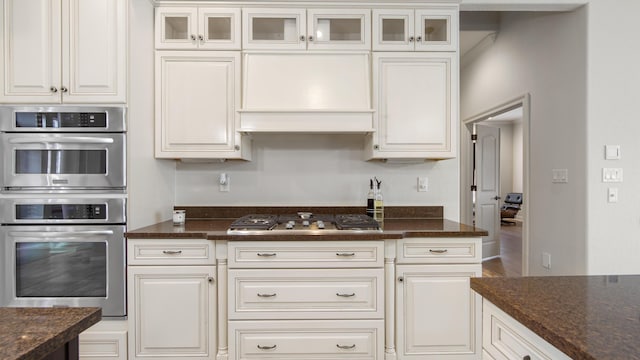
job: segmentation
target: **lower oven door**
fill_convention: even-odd
[[[124,189],[126,185],[125,164],[125,134],[121,133],[80,134],[76,133],[0,133],[0,147],[2,151],[2,187],[6,189],[33,189],[37,190],[80,189]]]
[[[8,225],[0,227],[0,239],[3,243],[0,249],[3,273],[2,306],[33,306],[38,307],[61,306],[100,306],[104,317],[126,317],[125,242],[123,225],[107,226],[15,226]]]

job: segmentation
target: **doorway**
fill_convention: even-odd
[[[462,170],[461,174],[463,178],[462,213],[467,215],[466,221],[488,231],[489,235],[483,238],[483,267],[490,276],[519,276],[528,274],[528,229],[530,225],[528,218],[528,170],[529,96],[524,95],[463,121],[462,133]],[[522,193],[524,200],[519,211],[514,218],[501,222],[500,210],[508,193]]]

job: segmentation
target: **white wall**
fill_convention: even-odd
[[[638,105],[640,98],[640,42],[637,38],[638,29],[637,25],[640,12],[640,2],[636,0],[592,0],[589,5],[588,56],[588,129],[587,133],[588,187],[588,269],[591,274],[618,273],[640,273],[640,118]],[[602,182],[602,167],[624,168],[624,183],[608,184]],[[622,146],[622,160],[604,160],[604,148],[605,144],[617,144]],[[607,203],[607,189],[610,185],[619,189],[619,203]]]
[[[334,205],[365,206],[370,178],[375,176],[382,181],[382,189],[386,205],[443,205],[445,217],[454,220],[459,219],[459,186],[458,179],[459,165],[457,159],[414,163],[384,163],[376,161],[363,162],[364,135],[342,135],[260,134],[253,137],[253,162],[230,161],[225,163],[196,164],[192,163],[179,163],[176,172],[176,205],[244,206],[249,205]],[[228,173],[231,179],[230,192],[218,192],[218,175],[223,172]],[[417,192],[417,176],[427,176],[429,180],[429,192]]]
[[[582,8],[570,13],[508,13],[503,15],[500,31],[493,46],[475,61],[461,71],[461,119],[468,118],[527,93],[531,94],[530,127],[530,195],[528,199],[530,215],[530,274],[578,274],[586,272],[586,160],[584,154],[586,150],[586,42],[587,14],[586,9]],[[568,168],[570,182],[566,184],[551,184],[551,170],[557,168]],[[552,260],[551,271],[541,267],[541,252],[550,252]]]
[[[128,207],[128,228],[133,229],[171,218],[175,188],[174,172],[175,163],[171,161],[159,161],[154,159],[154,90],[154,78],[153,7],[148,0],[131,0],[129,4],[129,90],[128,113],[128,190],[129,194]]]

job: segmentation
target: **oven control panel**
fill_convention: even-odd
[[[18,112],[16,115],[16,128],[54,128],[58,129],[63,128],[107,128],[107,114],[104,112]]]
[[[89,219],[102,220],[106,219],[106,204],[16,204],[16,220],[61,220],[84,219]]]

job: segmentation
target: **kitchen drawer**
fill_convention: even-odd
[[[435,263],[481,263],[481,238],[457,238],[405,238],[397,242],[398,252],[397,263],[402,264]]]
[[[265,270],[251,269],[230,269],[229,274],[228,294],[229,298],[229,319],[352,319],[356,318],[369,319],[382,319],[384,310],[383,293],[384,269],[326,269],[322,270],[304,269],[269,269]]]
[[[383,267],[384,253],[384,241],[259,241],[255,242],[241,241],[229,241],[228,249],[229,268],[262,268],[266,267],[277,268],[322,268]]]
[[[296,359],[351,359],[366,360],[383,359],[384,320],[330,321],[313,320],[309,321],[229,321],[229,359],[235,360],[254,359]]]
[[[483,349],[493,358],[497,360],[519,359],[542,360],[569,360],[570,358],[566,355],[508,315],[487,300],[483,300]]]
[[[128,265],[215,265],[215,249],[214,242],[204,239],[128,239]]]

